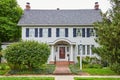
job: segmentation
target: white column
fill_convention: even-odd
[[[70,61],[73,61],[73,45],[71,45],[71,50],[70,57]]]
[[[54,46],[52,44],[51,49],[51,61],[54,61]]]

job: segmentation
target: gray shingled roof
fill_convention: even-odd
[[[91,25],[95,22],[97,21],[101,21],[102,19],[101,14],[100,16],[100,11],[102,10],[87,9],[82,9],[78,10],[25,10],[23,15],[19,21],[18,24],[19,25],[23,26],[28,25]]]

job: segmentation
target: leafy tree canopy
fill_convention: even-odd
[[[20,18],[22,14],[22,10],[18,5],[16,1],[17,0],[0,0],[0,37],[2,42],[9,41],[13,41],[18,40],[18,39],[20,36],[20,27],[17,26],[18,21]]]
[[[98,53],[98,55],[100,55],[102,59],[107,60],[112,67],[113,64],[117,66],[113,66],[116,67],[116,71],[115,68],[113,68],[115,69],[113,70],[117,72],[120,67],[119,68],[120,64],[120,1],[118,0],[112,0],[110,1],[112,5],[112,9],[107,11],[106,13],[102,14],[103,19],[102,22],[99,22],[95,23],[95,26],[96,32],[98,36],[99,37],[95,40],[100,44],[100,47],[93,49],[94,52]],[[118,72],[119,74],[120,72],[120,71]]]

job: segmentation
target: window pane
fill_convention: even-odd
[[[60,29],[60,37],[65,37],[65,29]]]
[[[82,50],[83,48],[82,52],[83,50],[83,55],[85,55],[85,46],[84,44]]]
[[[48,37],[48,30],[49,29],[45,28],[43,30],[43,35],[44,37]]]
[[[82,29],[81,28],[77,28],[76,32],[77,36],[81,36],[82,34]]]
[[[90,55],[90,45],[87,45],[87,55]]]
[[[35,31],[33,28],[29,28],[29,37],[34,37]]]

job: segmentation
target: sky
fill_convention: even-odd
[[[110,2],[109,1],[111,0],[17,0],[18,3],[22,9],[25,9],[26,2],[29,2],[31,7],[31,9],[58,9],[56,8],[65,9],[94,9],[94,4],[95,2],[99,2],[99,6],[101,6],[99,8],[103,11],[101,12],[106,12],[109,8],[110,10]]]

